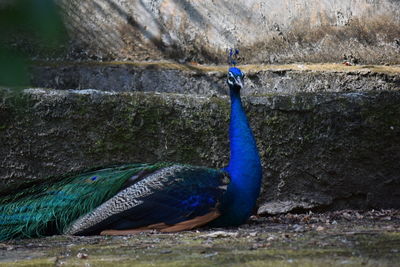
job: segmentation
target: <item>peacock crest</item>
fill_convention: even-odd
[[[227,49],[228,58],[227,61],[228,65],[232,66],[236,66],[239,58],[239,49],[232,48],[228,48],[230,49]]]

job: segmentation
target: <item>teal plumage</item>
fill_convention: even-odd
[[[240,69],[234,67],[229,69],[227,82],[229,86],[231,99],[231,119],[229,131],[230,143],[230,161],[227,167],[219,169],[168,163],[144,164],[131,164],[88,172],[82,174],[32,182],[5,194],[0,192],[0,240],[19,238],[28,238],[61,233],[79,235],[104,234],[126,234],[141,230],[156,229],[168,232],[172,232],[191,229],[207,224],[215,226],[228,226],[239,225],[245,222],[251,214],[260,191],[262,172],[257,146],[241,102],[240,91],[243,86],[244,75]]]
[[[131,164],[89,172],[77,176],[65,177],[23,189],[15,194],[3,197],[0,202],[0,240],[5,240],[17,238],[29,238],[61,233],[85,235],[90,234],[98,234],[102,229],[103,224],[114,229],[122,228],[117,224],[126,223],[120,216],[112,217],[111,208],[105,214],[96,213],[110,200],[114,208],[122,205],[125,212],[131,210],[134,214],[135,224],[130,223],[129,227],[136,227],[156,223],[162,220],[171,224],[193,217],[201,216],[210,211],[217,205],[216,200],[221,198],[229,181],[228,175],[223,171],[204,167],[167,163],[158,163],[156,164]],[[146,206],[144,212],[142,205],[139,210],[132,210],[133,203],[146,202],[151,204],[150,208]],[[197,205],[197,209],[186,209],[186,205],[194,205],[200,201],[206,202],[206,208],[201,205]],[[119,201],[127,197],[125,191],[132,191],[134,197],[128,195],[129,201]]]
[[[65,227],[80,216],[89,212],[108,199],[116,194],[131,177],[140,172],[147,171],[153,171],[172,164],[160,163],[155,165],[145,164],[134,164],[126,165],[94,171],[75,176],[50,179],[51,181],[34,184],[30,188],[19,189],[19,191],[0,198],[0,240],[5,240],[15,238],[28,238],[41,236],[47,234],[62,233]]]

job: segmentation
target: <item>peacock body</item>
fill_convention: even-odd
[[[231,117],[229,130],[231,155],[229,165],[222,169],[214,169],[196,166],[168,163],[144,164],[131,164],[93,171],[74,176],[64,177],[47,182],[21,188],[15,193],[0,197],[0,240],[19,238],[28,238],[61,233],[79,235],[104,234],[127,234],[150,229],[157,229],[164,232],[172,232],[190,229],[208,224],[215,226],[229,226],[243,224],[251,214],[259,193],[262,174],[261,165],[257,147],[240,98],[244,75],[239,68],[234,67],[229,69],[227,82],[230,88],[231,106]]]

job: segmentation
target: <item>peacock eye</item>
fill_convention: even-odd
[[[229,77],[228,80],[233,83],[235,82],[235,78],[233,77]]]

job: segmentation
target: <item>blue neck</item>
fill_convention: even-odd
[[[230,174],[231,182],[228,187],[228,190],[222,206],[223,215],[219,222],[226,225],[238,225],[243,223],[248,219],[252,212],[259,194],[262,175],[262,171],[260,159],[255,139],[254,137],[241,102],[240,91],[234,88],[230,88],[231,104],[231,113],[229,133],[230,137],[230,160],[229,164],[225,169]]]

